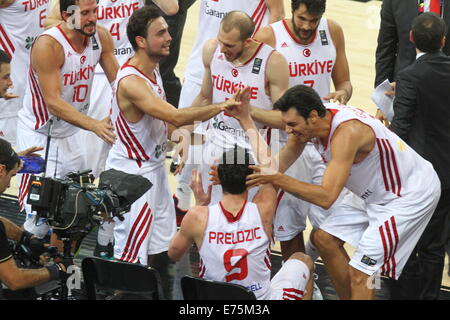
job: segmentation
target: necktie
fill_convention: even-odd
[[[440,16],[441,14],[441,9],[440,0],[430,0],[430,12],[433,12]]]

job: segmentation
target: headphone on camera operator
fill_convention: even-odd
[[[0,217],[0,281],[6,285],[11,290],[33,287],[46,282],[54,280],[64,280],[68,277],[66,271],[69,264],[65,261],[48,266],[36,269],[27,269],[19,268],[14,259],[7,239],[17,241],[21,245],[28,247],[35,258],[47,250],[46,249],[42,240],[36,238],[30,233],[22,229],[6,218]],[[22,163],[18,155],[7,141],[0,139],[0,194],[4,192],[10,185],[11,178],[20,170]],[[19,153],[27,156],[39,148],[32,148]]]

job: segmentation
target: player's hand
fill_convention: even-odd
[[[276,181],[283,175],[272,167],[260,166],[249,166],[249,170],[250,169],[254,171],[253,173],[247,176],[246,180],[246,185],[249,187],[266,184],[271,184],[276,186]]]
[[[378,108],[375,116],[375,118],[379,120],[387,127],[390,125],[390,122],[383,112],[379,109]]]
[[[14,99],[19,97],[19,96],[13,93],[5,93],[2,97],[3,99],[8,100]]]
[[[251,116],[250,115],[249,99],[250,87],[246,86],[246,87],[238,89],[235,93],[231,99],[226,100],[223,104],[222,111],[224,111],[229,115],[234,117],[239,120],[242,118]]]
[[[337,90],[339,91],[329,93],[327,96],[323,97],[324,100],[328,100],[335,103],[337,102],[344,105],[348,102],[349,98],[350,98],[346,90]]]
[[[385,91],[385,95],[386,95],[393,98],[394,97],[395,97],[396,82],[392,82],[391,84],[390,82],[390,85],[392,89],[393,90],[387,91]]]
[[[114,144],[115,140],[116,140],[116,136],[114,133],[114,128],[111,121],[110,117],[109,116],[101,120],[96,122],[92,130],[91,131],[93,132],[100,138],[109,144]]]
[[[43,147],[34,146],[32,147],[31,147],[19,152],[18,153],[19,156],[25,156],[40,157],[40,155],[34,152],[40,151],[44,149]]]
[[[217,165],[213,164],[215,165],[211,165],[210,167],[209,176],[210,174],[209,181],[213,182],[212,183],[212,185],[219,185],[220,183],[220,181],[218,175],[218,169]]]
[[[191,132],[183,128],[179,128],[174,130],[171,136],[171,141],[176,142],[172,155],[172,157],[174,160],[178,158],[178,164],[173,174],[176,175],[180,173],[184,167],[188,159],[190,143],[191,141]]]
[[[204,192],[202,180],[202,175],[199,171],[197,174],[197,170],[195,167],[192,171],[192,172],[189,185],[193,192],[196,201],[196,205],[201,206],[206,206],[210,204],[213,184],[210,184],[206,193]]]

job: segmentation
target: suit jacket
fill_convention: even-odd
[[[398,74],[394,104],[394,117],[390,128],[419,154],[432,163],[441,181],[442,190],[450,188],[450,57],[439,51],[438,52],[428,53],[422,56]]]
[[[383,0],[381,11],[381,23],[378,38],[378,45],[376,51],[376,68],[375,87],[388,78],[391,82],[396,80],[396,76],[399,71],[403,69],[414,61],[416,54],[414,44],[410,42],[409,35],[414,17],[418,17],[418,0]],[[450,0],[444,0],[444,7],[443,18],[449,28],[450,26]],[[446,44],[442,51],[450,56],[450,35],[448,32]]]

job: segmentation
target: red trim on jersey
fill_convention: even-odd
[[[21,212],[24,208],[24,203],[23,201],[27,195],[29,191],[30,180],[31,174],[23,174],[21,178],[21,180],[19,190],[19,196],[18,201],[19,199],[19,206]]]
[[[256,56],[261,49],[264,44],[265,43],[260,42],[256,40],[253,41],[260,43],[259,44],[258,48],[257,48],[252,56],[244,63],[242,65],[236,66],[235,65],[231,63],[235,68],[238,68],[243,67],[252,61]]]
[[[123,124],[129,135],[132,139],[135,144],[136,147],[138,148],[145,160],[149,160],[150,158],[146,153],[144,149],[132,131],[129,127],[122,113],[120,111],[118,118],[119,118],[122,120]]]
[[[232,223],[238,221],[241,217],[244,211],[245,207],[247,203],[247,200],[245,200],[243,204],[241,209],[239,211],[235,217],[231,212],[230,212],[226,210],[223,206],[221,201],[219,202],[220,208],[221,206],[222,211],[226,218],[228,222]]]
[[[266,251],[266,256],[264,257],[264,261],[266,265],[269,270],[272,270],[272,268],[270,256],[271,252],[270,254],[270,249],[269,247]]]
[[[287,32],[293,41],[300,45],[305,47],[309,46],[316,40],[317,34],[317,28],[314,34],[313,39],[309,44],[304,44],[297,40],[297,39],[290,29],[288,25],[287,24],[286,19],[283,19],[282,22]]]
[[[257,9],[255,11],[252,16],[252,20],[254,21],[255,28],[254,35],[260,29],[262,22],[268,9],[266,4],[264,0],[261,0],[259,5]]]
[[[128,63],[132,59],[130,58],[122,67],[121,69],[123,69],[127,67],[129,67],[133,68],[137,71],[152,83],[159,86],[157,82],[158,81],[156,81],[152,79],[147,75],[135,66]],[[155,80],[157,77],[156,73],[154,70],[153,73],[155,76]]]
[[[279,204],[281,201],[281,200],[285,193],[285,191],[281,189],[279,193],[278,192],[277,201],[277,209],[279,205]]]
[[[386,140],[386,143],[391,153],[394,170],[397,182],[397,192],[395,192],[398,196],[402,196],[400,195],[401,187],[401,181],[398,169],[396,162],[395,154],[393,149],[389,141],[390,140]]]
[[[15,53],[15,48],[12,42],[9,38],[6,32],[1,24],[0,25],[0,34],[4,37],[0,37],[0,47],[7,53],[10,58],[12,58],[14,51]]]
[[[121,122],[121,119],[118,117],[116,121],[116,128],[118,129],[119,137],[127,149],[128,153],[130,159],[132,159],[136,160],[138,166],[141,167],[142,165],[142,159],[139,154],[137,150],[135,148],[131,140],[127,134]],[[131,151],[135,154],[135,157],[132,156]]]
[[[382,242],[384,251],[384,262],[382,266],[382,274],[384,275],[386,272],[386,267],[384,267],[389,265],[388,258],[388,250],[386,240],[384,235],[383,226],[382,224],[379,228],[379,232],[381,237]]]
[[[377,138],[376,141],[378,147],[380,158],[381,169],[386,191],[389,191],[389,185],[386,176],[384,161],[384,154],[383,149],[380,142],[380,139]]]
[[[199,277],[202,278],[204,277],[206,270],[206,268],[204,264],[202,259],[200,258],[199,274]]]
[[[31,87],[30,87],[32,95],[33,101],[33,111],[35,115],[37,121],[35,125],[35,129],[39,128],[47,122],[49,118],[48,111],[37,81],[30,65],[29,71]],[[37,101],[37,110],[35,107],[35,101]]]
[[[147,210],[148,204],[146,201],[141,210],[133,224],[133,225],[128,237],[127,242],[124,249],[121,257],[120,260],[125,260],[125,257],[129,255],[131,251],[129,253],[130,244],[134,244],[135,240],[135,234],[134,236],[135,231],[143,217],[146,210]]]
[[[254,22],[257,14],[265,3],[265,0],[260,0],[260,2],[257,7],[253,13],[251,17],[251,18]]]
[[[327,149],[330,141],[330,135],[332,127],[332,123],[335,115],[340,111],[336,109],[326,109],[331,112],[331,114],[330,127],[327,135],[326,144],[322,147],[324,147],[323,151],[324,153]],[[353,120],[355,119],[351,119],[349,120]]]
[[[397,248],[399,239],[394,216],[392,216],[390,220],[391,220],[391,225],[393,230],[394,238],[394,243],[395,243],[392,256],[392,266],[393,264],[392,271],[392,278],[395,279],[396,277],[396,264],[395,255]]]
[[[88,45],[88,37],[85,37],[83,45],[86,47],[80,52],[77,50],[75,48],[68,37],[61,28],[61,24],[60,24],[55,27],[61,32],[61,33],[69,44],[74,51],[79,54],[83,54],[86,49]]]

